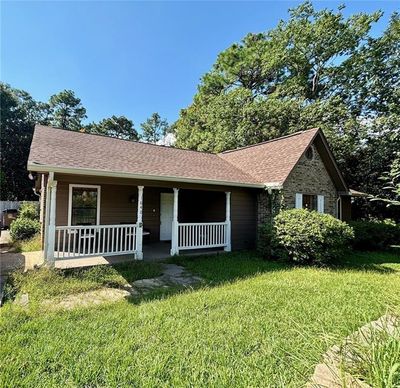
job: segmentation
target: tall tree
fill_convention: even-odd
[[[348,183],[354,188],[375,194],[383,190],[378,178],[384,171],[388,171],[394,152],[400,145],[393,134],[399,128],[400,70],[400,59],[399,16],[394,14],[385,32],[379,37],[371,37],[370,32],[371,26],[379,20],[382,14],[378,12],[370,14],[362,13],[348,17],[343,14],[343,5],[336,10],[315,10],[311,2],[306,2],[289,11],[289,20],[280,22],[277,27],[264,33],[250,34],[218,55],[216,62],[208,73],[204,75],[191,105],[182,111],[176,124],[177,146],[206,151],[217,152],[259,142],[311,127],[320,127],[328,137],[336,157]]]
[[[132,121],[128,119],[124,116],[114,116],[104,119],[98,123],[92,123],[86,126],[83,131],[91,133],[104,135],[117,138],[128,140],[132,140],[136,141],[139,140],[139,136],[136,130]]]
[[[158,113],[154,113],[143,123],[141,123],[142,135],[142,139],[147,142],[156,144],[160,139],[164,137],[170,132],[171,132],[171,128],[168,123],[166,119],[162,119]]]
[[[61,128],[65,129],[74,130],[76,131],[81,129],[82,125],[82,120],[86,118],[86,109],[82,105],[80,99],[76,97],[74,92],[71,90],[65,90],[61,92],[50,97],[49,104],[52,114],[51,125]]]
[[[1,119],[0,123],[1,139],[1,170],[0,174],[1,190],[1,200],[23,200],[36,199],[33,190],[33,182],[29,180],[26,166],[35,122],[41,114],[38,110],[38,105],[31,97],[28,93],[14,89],[4,83],[0,83],[0,115]]]

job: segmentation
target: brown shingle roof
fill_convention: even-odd
[[[251,174],[257,181],[272,185],[282,185],[304,152],[312,142],[319,130],[317,128],[304,131],[283,137],[261,143],[251,146],[244,147],[236,150],[228,151],[219,154],[219,156],[229,162],[236,167]]]
[[[265,184],[270,185],[281,185],[285,181],[289,174],[318,132],[318,129],[307,130],[259,144],[217,154],[206,153],[144,143],[128,141],[102,136],[69,131],[40,125],[36,125],[30,151],[28,166],[29,170],[40,171],[45,165],[55,168],[97,170],[101,172],[110,172],[159,177],[196,180],[225,184],[252,185],[261,187]]]
[[[172,177],[237,184],[260,185],[260,182],[249,174],[241,170],[215,154],[192,151],[138,142],[127,141],[108,137],[64,130],[40,125],[36,125],[30,151],[28,166],[31,170],[40,170],[40,165],[65,168],[74,168],[96,170],[141,175],[148,175],[162,177]]]

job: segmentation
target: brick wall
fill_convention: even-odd
[[[293,170],[283,186],[282,190],[274,190],[269,194],[267,190],[258,194],[257,199],[257,222],[258,226],[272,219],[279,211],[282,207],[290,209],[295,207],[295,197],[296,193],[315,195],[325,195],[325,200],[324,209],[326,213],[337,216],[337,192],[333,183],[317,150],[314,147],[314,159],[310,160],[303,156]]]
[[[289,176],[283,187],[282,192],[284,199],[285,208],[295,208],[295,194],[300,193],[314,195],[325,195],[325,212],[334,216],[337,216],[337,192],[333,183],[317,150],[314,147],[314,156],[313,160],[308,160],[304,154]]]

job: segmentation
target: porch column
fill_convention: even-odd
[[[179,255],[178,242],[178,199],[179,189],[177,188],[173,188],[174,193],[173,212],[172,231],[171,246],[171,250],[170,252],[171,256],[178,255]]]
[[[224,251],[229,252],[231,251],[231,201],[231,192],[226,192],[226,216],[225,220],[226,224],[226,246],[224,247]]]
[[[144,186],[138,186],[138,200],[137,219],[136,240],[136,254],[135,258],[138,260],[142,260],[143,258],[143,203],[143,192]]]
[[[48,188],[49,188],[48,192],[50,205],[49,208],[47,234],[46,233],[47,238],[46,253],[45,257],[46,261],[49,265],[53,265],[55,260],[54,249],[55,251],[55,237],[56,231],[55,227],[56,217],[56,201],[57,185],[57,181],[53,180],[53,176],[50,176],[48,183]]]

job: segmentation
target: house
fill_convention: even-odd
[[[226,251],[253,248],[256,243],[258,226],[270,218],[282,206],[289,208],[306,208],[330,214],[341,219],[349,218],[350,194],[321,130],[311,129],[262,143],[216,154],[187,150],[70,131],[37,125],[34,132],[28,163],[28,170],[36,175],[37,188],[41,193],[41,208],[44,240],[43,247],[47,261],[79,257],[116,255],[132,253],[140,260],[152,244],[161,244],[173,256],[185,250],[204,249],[222,249]]]

